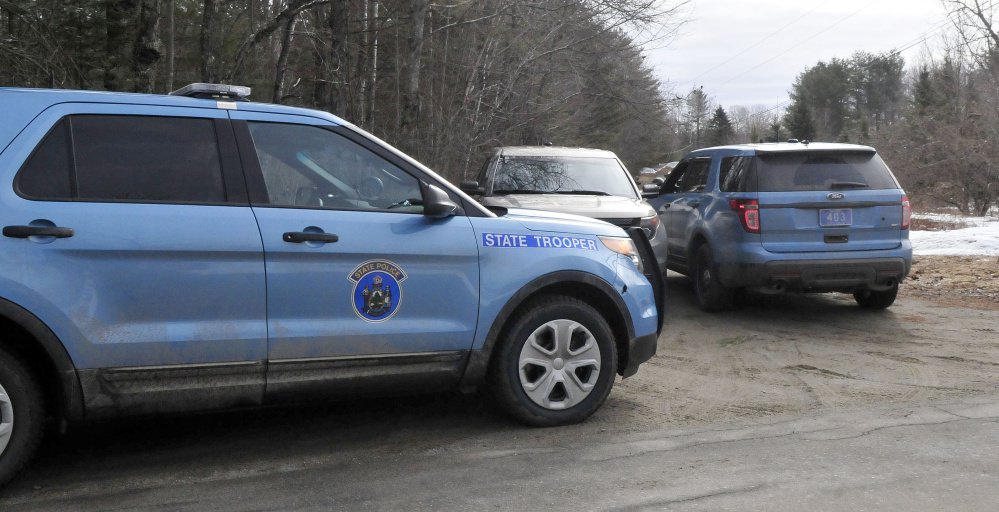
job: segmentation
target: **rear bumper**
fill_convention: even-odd
[[[722,283],[730,287],[773,287],[779,290],[828,291],[865,289],[890,287],[900,282],[908,275],[911,265],[911,258],[896,257],[840,259],[815,259],[771,261],[763,263],[733,263],[721,264],[719,270]]]

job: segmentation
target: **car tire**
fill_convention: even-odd
[[[734,290],[723,286],[719,279],[718,267],[714,259],[712,251],[709,245],[705,244],[698,247],[695,253],[691,272],[694,285],[695,297],[701,309],[709,312],[725,310],[732,306],[734,294]]]
[[[488,383],[494,397],[504,410],[519,421],[533,426],[548,427],[577,423],[591,416],[605,400],[612,388],[617,367],[617,350],[611,329],[599,312],[590,305],[572,297],[556,295],[534,299],[514,315],[491,359]]]
[[[853,293],[855,299],[859,306],[868,309],[873,309],[878,310],[885,309],[892,305],[897,297],[898,289],[897,282],[893,287],[887,290],[880,291],[870,290],[858,290]]]
[[[45,414],[44,398],[39,385],[32,373],[14,356],[0,348],[0,487],[7,482],[30,460],[41,441],[44,432]]]

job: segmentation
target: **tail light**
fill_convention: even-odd
[[[731,209],[738,213],[743,228],[746,232],[753,233],[760,233],[760,226],[759,203],[757,199],[731,199],[729,202]]]
[[[901,202],[902,206],[902,214],[901,229],[905,230],[909,229],[911,220],[912,211],[910,202],[906,195],[903,195]]]

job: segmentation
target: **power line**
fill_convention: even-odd
[[[784,51],[729,79],[719,85],[723,85],[731,82],[763,66],[792,51],[799,45],[809,41],[831,30],[840,24],[858,14],[862,11],[871,6],[870,2],[857,10],[838,20],[824,29],[799,42],[792,45]]]
[[[688,82],[695,83],[697,80],[711,72],[729,63],[753,49],[796,22],[818,10],[821,5],[817,5],[817,6],[782,26],[773,32],[765,36],[752,45],[751,45],[740,52],[732,56],[728,59],[714,66],[693,78]]]

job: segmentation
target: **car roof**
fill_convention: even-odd
[[[60,103],[95,103],[149,105],[156,106],[200,108],[222,108],[218,103],[223,102],[230,106],[236,104],[235,110],[280,114],[301,115],[322,118],[339,125],[348,125],[352,124],[324,111],[249,101],[238,101],[223,99],[206,99],[158,94],[152,94],[54,89],[10,88],[0,88],[1,95],[14,95],[15,104],[23,102],[42,106],[43,108]]]
[[[814,151],[852,151],[873,152],[877,151],[872,147],[863,145],[841,143],[815,142],[800,143],[798,142],[779,142],[777,143],[762,143],[740,144],[704,148],[691,151],[691,154],[698,154],[704,152],[712,152],[720,150],[725,150],[754,151],[757,153],[772,153],[791,152]]]
[[[598,149],[549,146],[509,146],[497,148],[497,153],[502,156],[529,156],[552,157],[579,157],[602,158],[617,158],[616,154],[611,151]]]

